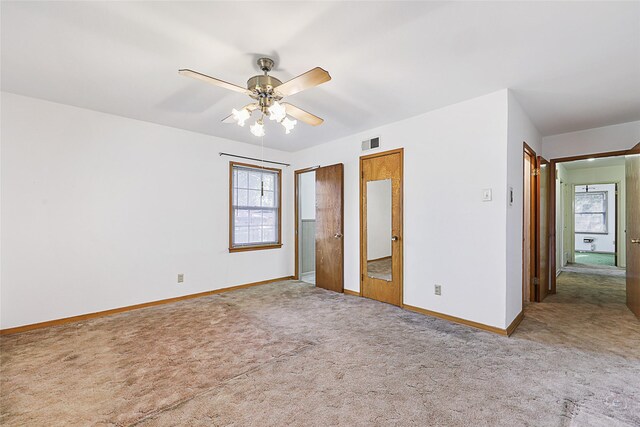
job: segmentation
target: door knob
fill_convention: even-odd
[[[340,233],[336,233],[334,236],[334,237],[339,239],[340,238],[344,236]]]
[[[631,239],[631,243],[640,244],[640,239]]]
[[[391,240],[394,241],[394,242],[399,240],[398,236],[392,236]]]

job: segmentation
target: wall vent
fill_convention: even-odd
[[[377,148],[381,147],[380,146],[380,137],[375,137],[373,138],[368,140],[362,141],[362,151],[365,151]]]

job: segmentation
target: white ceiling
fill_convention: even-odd
[[[190,68],[241,85],[258,72],[254,59],[265,54],[278,62],[273,74],[284,81],[318,65],[329,71],[334,80],[286,100],[325,118],[326,123],[316,129],[300,123],[291,135],[284,135],[280,127],[269,122],[264,145],[293,151],[508,87],[512,90],[544,136],[640,119],[640,2],[609,3],[575,2],[506,3],[502,2],[441,3],[437,2],[293,2],[289,3],[239,2],[2,2],[1,24],[2,90],[241,141],[260,143],[246,128],[219,123],[231,110],[247,103],[248,97],[177,75],[178,68]]]
[[[584,160],[579,160],[568,162],[563,162],[562,165],[567,169],[571,170],[580,169],[601,167],[618,166],[625,166],[625,156],[618,156],[614,157],[595,158],[591,160],[586,159]]]

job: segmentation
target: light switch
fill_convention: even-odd
[[[491,201],[492,199],[492,190],[490,189],[483,189],[482,192],[482,201]]]

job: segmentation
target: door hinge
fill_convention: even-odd
[[[364,178],[364,172],[361,172],[361,178],[365,179]]]
[[[540,174],[540,168],[534,168],[532,171],[532,176],[539,176]]]
[[[364,281],[364,274],[361,274],[361,281]]]
[[[533,284],[537,286],[538,284],[539,286],[539,278],[537,277],[533,277],[532,280]]]

